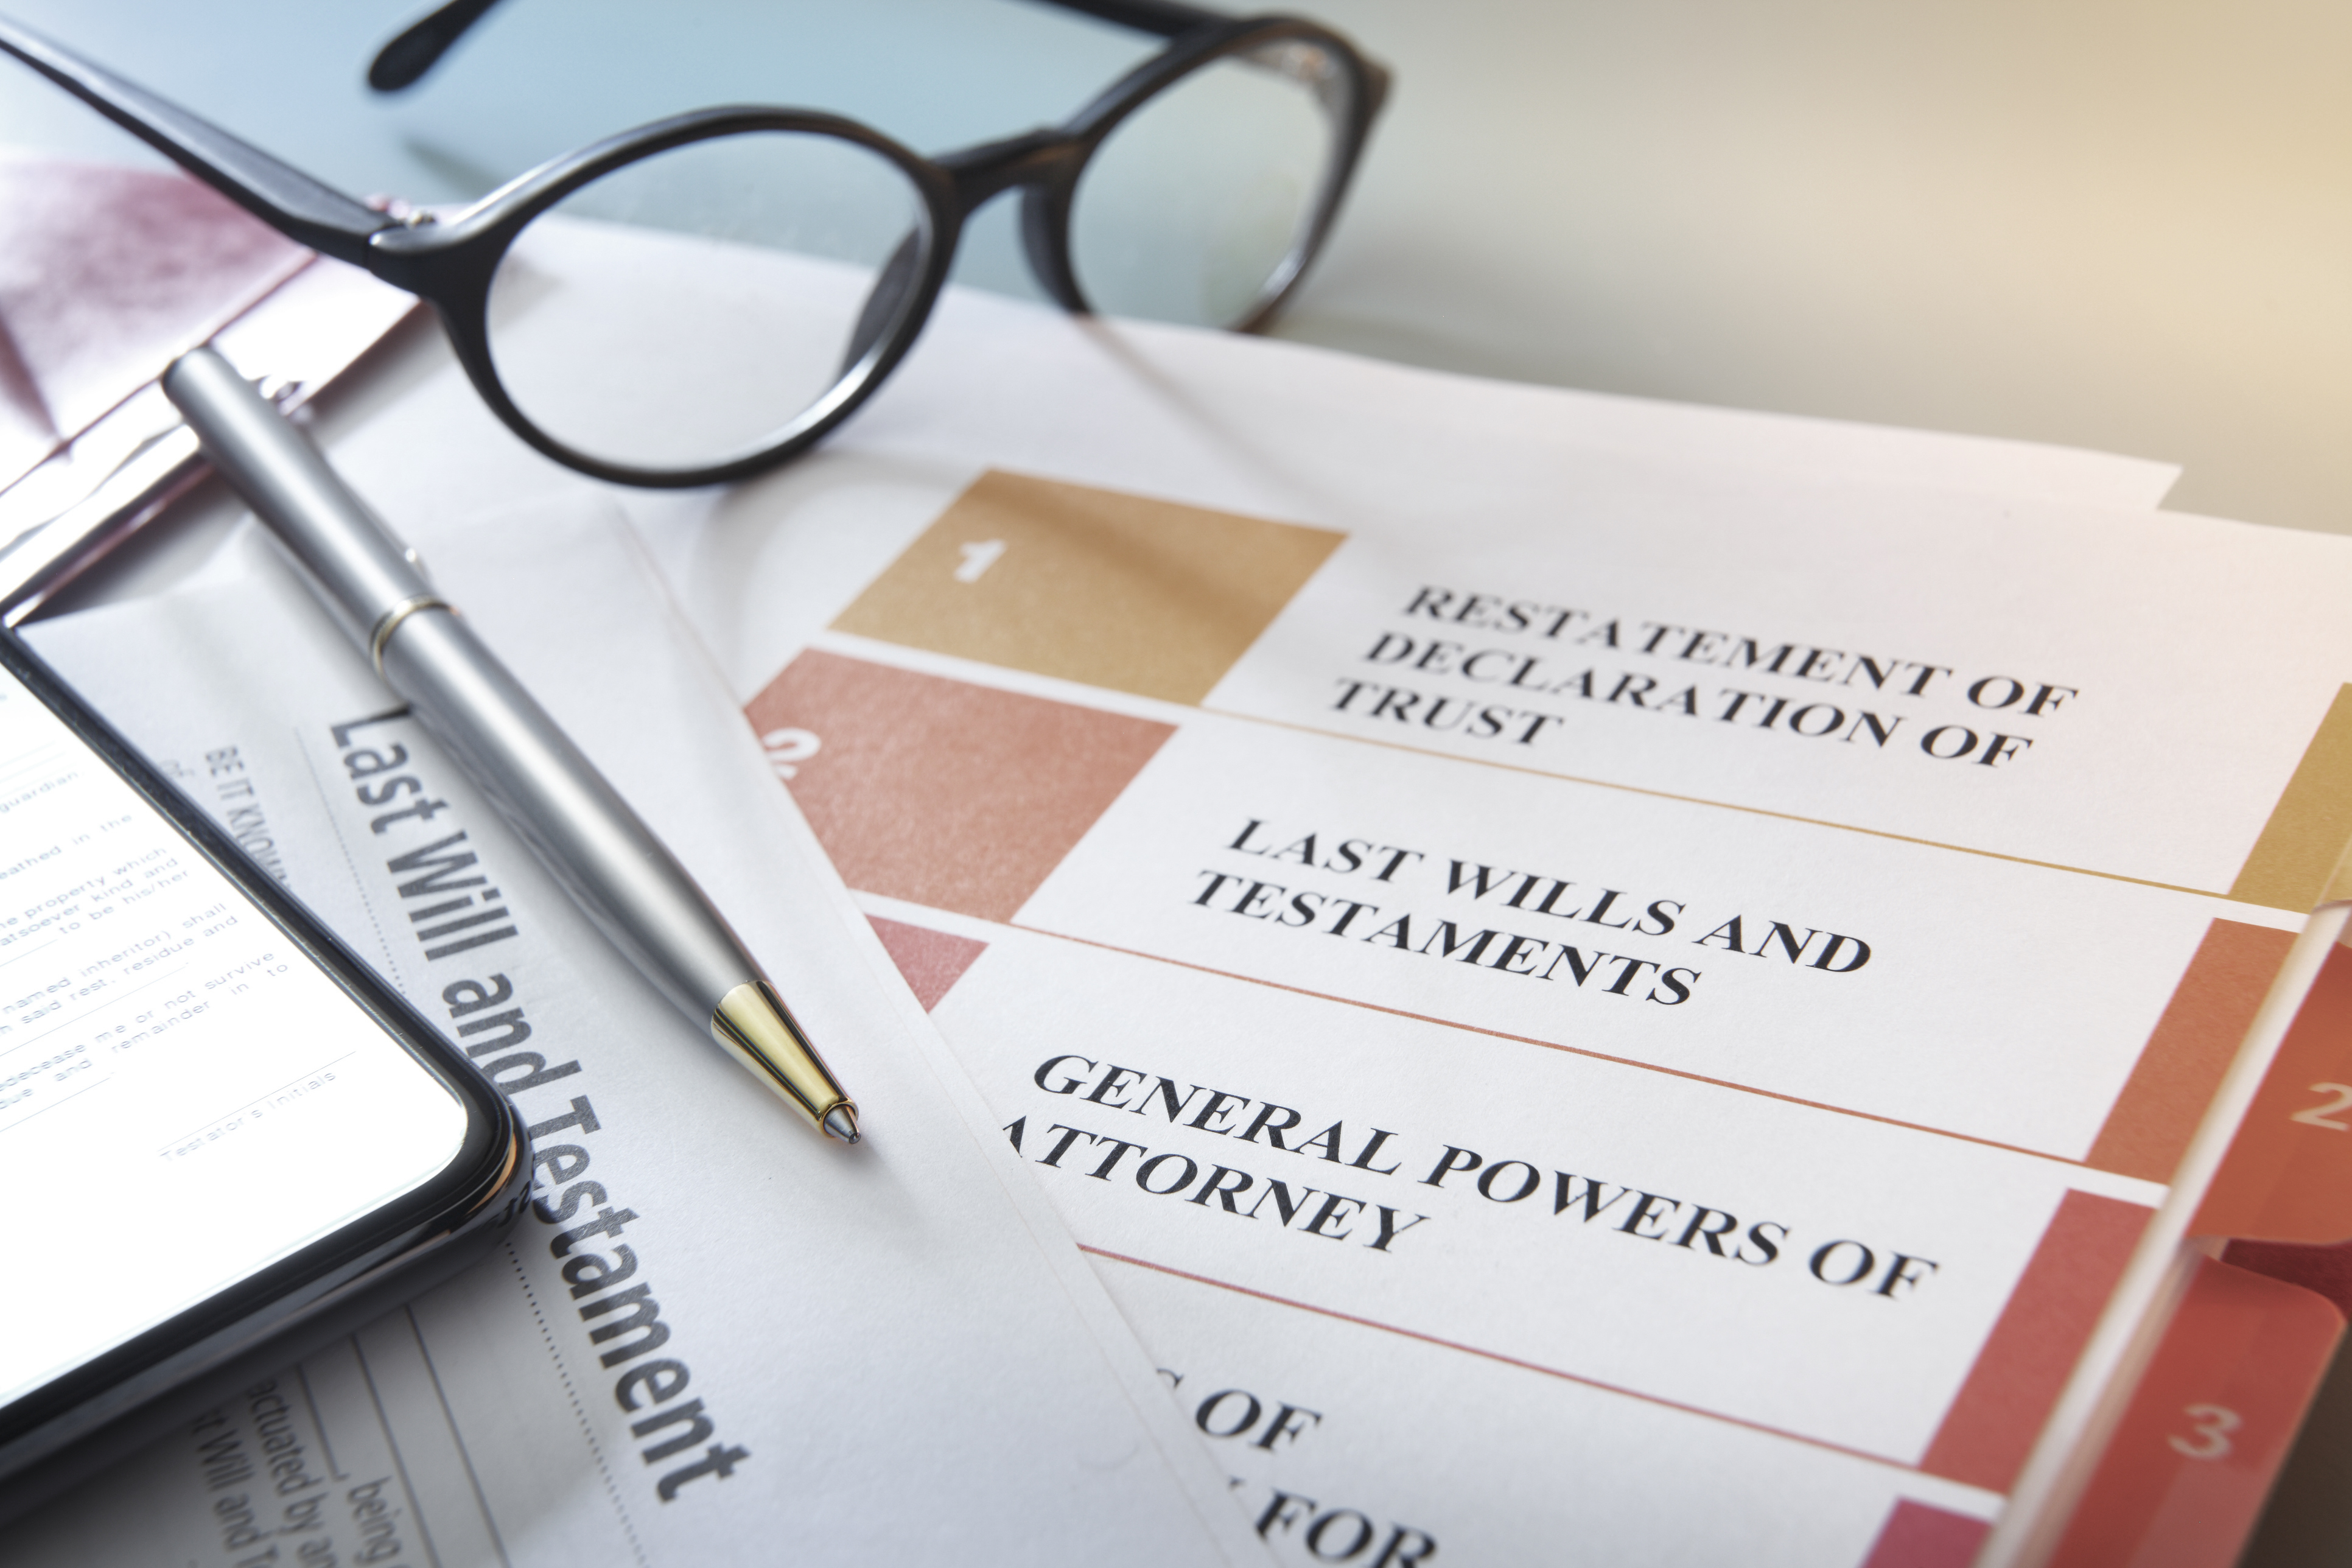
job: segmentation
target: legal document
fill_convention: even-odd
[[[2071,507],[2132,563],[2170,471],[2090,455],[1488,385],[1270,344],[1059,318],[1012,303],[956,295],[894,385],[824,449],[726,492],[616,496],[742,701],[771,777],[795,794],[897,962],[988,1096],[990,1135],[1065,1215],[1157,1364],[1160,1395],[1221,1464],[1242,1526],[1286,1562],[1861,1562],[1895,1521],[1980,1540],[2066,1371],[2011,1347],[2081,1341],[2200,1114],[2210,1039],[2140,1073],[2192,971],[2225,1016],[2260,994],[2301,918],[2288,882],[2232,899],[2283,786],[2329,711],[2326,647],[2245,726],[2194,700],[2265,772],[2179,849],[2110,839],[2058,856],[2020,795],[2091,791],[2081,742],[2149,689],[2085,640],[2020,636],[2042,564],[2013,512]],[[492,500],[586,489],[512,447],[438,359],[416,365],[332,449],[397,527],[419,532],[455,483]],[[1941,555],[1896,593],[1857,559],[1845,593],[1821,587],[1824,538],[1895,556],[1930,524],[2001,542],[2012,557],[1973,617],[1921,611],[1952,574]],[[519,523],[499,590],[478,605],[535,603],[552,549]],[[2201,767],[2147,798],[2167,825],[2210,805]],[[560,714],[592,700],[562,661],[529,668],[508,652]]]
[[[33,639],[259,862],[306,900],[479,1063],[531,1124],[538,1178],[531,1213],[489,1262],[321,1352],[255,1383],[133,1460],[11,1529],[12,1563],[689,1563],[781,1552],[831,1561],[970,1561],[1013,1542],[1034,1561],[1096,1561],[1108,1542],[1138,1562],[1247,1562],[1261,1552],[1107,1298],[780,796],[727,699],[609,511],[577,509],[456,540],[413,529],[456,601],[502,599],[509,578],[539,584],[528,620],[487,614],[483,629],[534,686],[552,663],[572,679],[548,704],[711,892],[863,1100],[870,1137],[856,1150],[822,1141],[674,1015],[563,899],[478,793],[376,682],[284,567],[262,552],[214,586],[38,626]],[[91,1217],[88,1247],[152,1251],[131,1208]]]
[[[1527,1560],[1855,1563],[1923,1528],[1965,1556],[2001,1512],[2111,1296],[2198,1195],[2169,1184],[2344,847],[2329,815],[2352,647],[2326,608],[2348,586],[2342,542],[2105,505],[1975,470],[1769,438],[1268,349],[1106,325],[944,369],[983,410],[877,415],[817,460],[706,509],[632,509],[795,796],[1150,1347],[1195,1428],[1223,1454],[1254,1530],[1290,1561]],[[1721,1506],[1683,1507],[1693,1473]]]
[[[1650,535],[1612,543],[1486,508],[1448,531],[1275,520],[993,471],[978,477],[746,707],[830,854],[933,994],[937,1017],[1209,1436],[1252,1484],[1255,1528],[1299,1559],[1516,1561],[1571,1537],[1593,1561],[1862,1562],[1897,1511],[1925,1510],[1977,1536],[1999,1514],[2263,995],[2335,858],[2277,848],[2308,829],[2294,782],[2326,762],[2352,641],[2319,615],[2274,611],[2352,589],[2352,551],[2337,541],[2003,500],[1653,478]],[[2147,534],[2175,545],[2133,569],[2138,605],[2204,607],[2193,639],[2045,612]],[[1669,1456],[1698,1456],[1721,1509],[1675,1510]],[[2158,769],[2144,736],[2189,734],[2230,765]],[[1738,553],[1752,537],[1811,566],[1776,574]],[[2033,537],[2032,585],[2011,582],[2003,538]],[[1898,597],[1886,563],[1908,559],[1935,592]]]

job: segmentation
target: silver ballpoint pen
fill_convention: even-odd
[[[334,473],[318,449],[215,352],[200,348],[172,363],[162,383],[215,465],[299,563],[331,614],[612,942],[681,1011],[831,1138],[858,1142],[857,1112],[773,987],[667,849],[432,587],[416,559]]]

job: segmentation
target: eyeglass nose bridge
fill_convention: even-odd
[[[1046,127],[1024,134],[944,154],[933,161],[952,182],[959,225],[991,200],[1016,191],[1021,196],[1021,231],[1025,258],[1039,285],[1064,309],[1081,313],[1092,310],[1077,284],[1067,248],[1067,218],[1076,181],[1099,139]]]
[[[1090,148],[1088,140],[1054,128],[1040,128],[1020,135],[942,154],[931,161],[947,172],[954,184],[961,216],[968,218],[972,212],[1005,191],[1073,176]]]

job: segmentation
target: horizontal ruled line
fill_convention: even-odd
[[[1016,922],[1007,929],[1161,963],[1315,999],[1647,1071],[1834,1114],[1960,1142],[2085,1170],[2097,1169],[2080,1160],[2040,1150],[1803,1098],[1634,1058],[1631,1058],[1294,985]],[[2121,1178],[2161,1193],[2164,1184]]]
[[[1272,727],[1335,741],[1605,790],[1758,816],[2042,869],[2196,897],[2299,920],[2307,911],[2278,907],[2239,897],[2225,889],[2195,887],[1981,848],[1894,831],[1468,754],[1208,703],[1187,704],[1117,690],[1011,667],[999,666],[828,627],[811,646],[837,642],[840,655],[976,686],[1180,725],[1192,715]]]
[[[1083,1253],[1236,1294],[1446,1349],[1664,1408],[1729,1425],[1912,1475],[1926,1475],[1917,1467],[1888,1457],[1640,1391],[1496,1352],[1178,1268],[1080,1243],[1076,1247]]]
[[[1425,747],[1240,710],[1202,706],[1198,711],[1223,719],[1270,726],[1324,738],[1601,789],[1754,816],[2043,869],[2265,909],[2273,907],[2234,897],[2228,891],[2197,888],[1999,852],[1910,835],[1618,782],[1561,773],[1497,760]],[[2292,915],[2302,912],[2290,910],[2278,912]]]

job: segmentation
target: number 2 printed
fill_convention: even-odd
[[[2319,1082],[2310,1086],[2311,1091],[2331,1097],[2322,1103],[2293,1113],[2291,1120],[2295,1122],[2336,1131],[2352,1131],[2352,1124],[2336,1119],[2352,1109],[2352,1086],[2333,1082]]]
[[[821,741],[815,734],[803,729],[783,728],[765,733],[760,738],[773,772],[779,779],[788,780],[796,776],[796,764],[816,755],[821,748]]]

